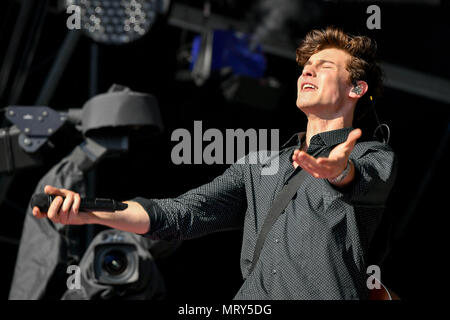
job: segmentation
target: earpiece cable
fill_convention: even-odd
[[[378,125],[375,129],[373,134],[373,138],[376,139],[376,134],[378,130],[380,130],[383,138],[383,143],[388,144],[390,139],[390,130],[389,126],[385,123],[382,124],[379,119],[378,115],[375,108],[375,103],[372,96],[370,96],[369,95],[372,106],[372,109],[375,115],[376,120],[378,124]],[[381,129],[384,127],[385,127],[387,131],[387,138],[385,135],[383,130]]]

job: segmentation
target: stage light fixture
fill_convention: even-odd
[[[111,44],[126,44],[142,37],[147,33],[155,21],[160,5],[158,0],[66,0],[66,6],[75,5],[80,7],[81,15],[81,26],[84,32],[96,42]]]

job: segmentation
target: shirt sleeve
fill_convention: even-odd
[[[363,143],[356,145],[354,152],[350,155],[350,159],[353,163],[355,168],[355,178],[349,186],[342,188],[338,188],[325,179],[329,191],[333,193],[343,194],[345,200],[356,206],[375,207],[384,207],[395,180],[397,172],[397,159],[394,152],[388,145],[379,143],[368,146]]]
[[[242,176],[242,170],[238,164],[234,164],[227,169],[224,173],[208,183],[197,188],[191,190],[175,198],[159,199],[147,199],[140,197],[132,199],[143,207],[149,215],[150,221],[150,230],[142,236],[154,239],[173,240],[184,240],[199,237],[208,233],[243,228],[246,207],[246,203],[245,185]]]

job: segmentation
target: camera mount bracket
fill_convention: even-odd
[[[37,151],[43,144],[47,142],[49,137],[52,135],[63,125],[67,118],[66,116],[46,106],[8,106],[6,109],[6,118],[18,128],[21,132],[19,136],[19,146],[27,152],[33,153]]]

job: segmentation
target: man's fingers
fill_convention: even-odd
[[[44,189],[44,191],[46,194],[59,196],[64,197],[66,196],[66,192],[63,191],[67,191],[68,190],[56,188],[52,186],[48,185],[46,185]]]
[[[340,144],[333,149],[330,153],[329,158],[346,156],[347,158],[350,153],[351,153],[355,145],[357,140],[361,137],[362,133],[363,132],[359,129],[353,129],[349,134],[346,141]]]
[[[353,132],[349,133],[355,135],[355,138],[358,139],[362,136],[362,130],[358,128],[353,130],[351,131]]]
[[[302,152],[297,155],[294,160],[297,164],[307,171],[316,178],[326,178],[334,174],[336,170],[336,164],[337,164],[336,160],[331,159],[323,157],[315,158],[307,154],[302,151]]]
[[[300,152],[299,152],[295,160],[298,165],[299,165],[314,177],[319,178],[322,174],[322,170],[321,166],[317,164],[317,160],[313,157],[302,151]]]
[[[309,162],[307,163],[315,162],[315,158],[303,151],[299,151],[296,156],[296,160],[300,161],[301,162]]]
[[[81,202],[81,198],[79,194],[75,192],[74,199],[72,207],[74,213],[77,214],[78,214]]]
[[[322,170],[324,174],[326,174],[332,171],[335,166],[335,160],[332,160],[328,158],[322,158],[322,157],[317,159],[317,166],[319,166]]]
[[[300,151],[301,150],[296,149],[296,151],[295,149],[292,156],[292,160],[295,161],[296,161],[298,155]]]
[[[320,174],[312,167],[308,164],[304,162],[305,163],[300,164],[301,167],[311,175],[316,178],[319,178],[320,176]]]
[[[348,136],[346,141],[347,145],[354,145],[359,138],[361,137],[362,133],[362,132],[359,128],[351,131]]]
[[[61,205],[62,205],[63,201],[63,199],[61,196],[57,196],[52,202],[48,210],[47,215],[52,221],[57,222],[59,221],[59,217],[58,213]]]
[[[67,224],[68,220],[69,222],[69,217],[74,197],[73,193],[68,193],[65,198],[61,208],[58,214],[59,216],[59,221],[64,224]]]
[[[47,214],[45,213],[40,212],[39,208],[36,205],[32,210],[33,216],[39,219],[47,217]]]
[[[313,167],[315,163],[315,158],[311,156],[303,151],[299,151],[296,156],[294,160],[295,162],[303,168],[306,168],[310,170],[313,170]]]
[[[61,209],[60,214],[67,214],[69,211],[71,207],[74,200],[74,196],[73,193],[68,193],[65,198]]]
[[[303,151],[302,151],[297,155],[297,159],[299,164],[303,163],[309,167],[310,168],[315,170],[319,170],[320,169],[320,165],[318,164],[318,160],[312,156]]]
[[[33,215],[38,218],[47,217],[51,220],[56,223],[68,224],[72,220],[73,220],[71,215],[78,215],[81,203],[81,198],[79,194],[67,189],[59,188],[54,187],[50,185],[46,185],[44,189],[45,193],[47,194],[56,196],[50,205],[47,213],[42,213],[37,207],[33,209]]]

